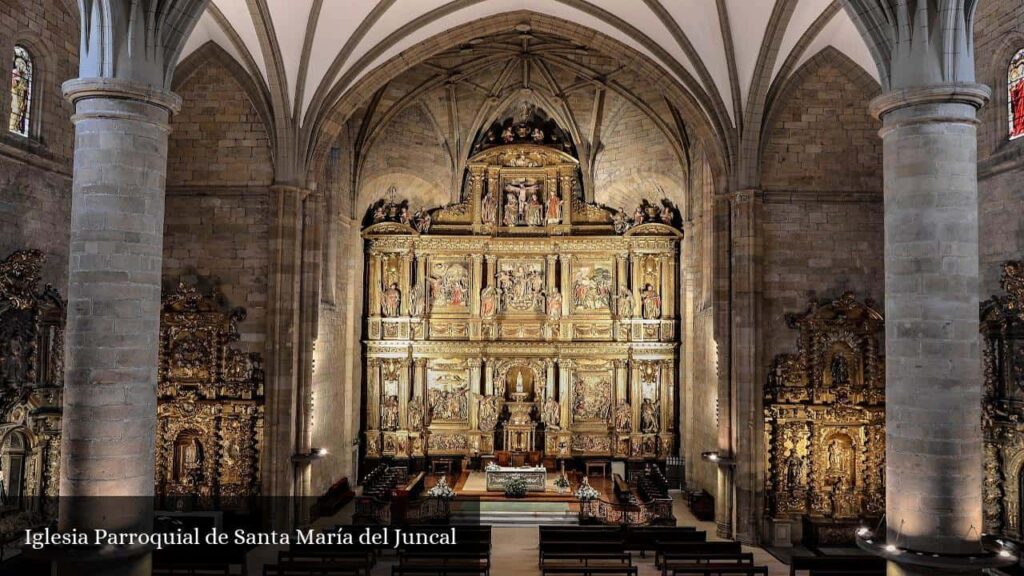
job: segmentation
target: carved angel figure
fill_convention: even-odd
[[[629,219],[622,206],[616,210],[612,217],[613,221],[613,228],[616,234],[622,234],[626,232],[630,225]]]
[[[615,430],[620,433],[629,433],[632,429],[632,409],[629,403],[623,400],[617,404],[615,412]]]

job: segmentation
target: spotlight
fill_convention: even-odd
[[[293,463],[302,464],[307,464],[319,459],[327,455],[329,451],[325,448],[311,448],[309,452],[303,453],[293,454],[291,458]]]
[[[736,462],[731,458],[723,456],[716,451],[710,451],[701,453],[701,458],[706,461],[720,465],[732,466]]]
[[[860,537],[864,538],[870,535],[871,534],[870,530],[866,527],[861,527],[857,529],[856,534]]]
[[[315,454],[319,457],[323,457],[327,455],[328,455],[329,452],[327,448],[319,448],[315,450]]]
[[[884,548],[887,552],[895,552],[897,551],[897,547],[895,545],[891,544],[887,544]]]
[[[1010,558],[1012,555],[1010,551],[1005,549],[1003,549],[998,552],[998,556],[1002,557],[1003,558]]]

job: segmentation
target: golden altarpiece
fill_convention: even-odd
[[[38,250],[20,250],[0,262],[0,516],[0,533],[9,534],[12,530],[40,524],[41,518],[55,514],[55,503],[59,482],[61,420],[64,371],[63,350],[65,303],[51,285],[40,285],[40,271],[44,261],[44,255]]]
[[[884,459],[885,455],[884,366],[879,338],[884,332],[883,318],[869,302],[861,303],[849,292],[830,302],[812,302],[805,313],[786,315],[788,326],[799,331],[797,353],[775,356],[766,390],[765,411],[766,481],[765,490],[770,539],[776,545],[789,545],[800,527],[805,542],[821,544],[849,542],[859,522],[884,514]]]
[[[1022,510],[1022,489],[1024,485],[1024,261],[1006,262],[1003,267],[1002,285],[1005,295],[995,296],[981,304],[981,327],[983,340],[984,398],[983,402],[984,466],[984,532],[1024,540],[1024,531],[1021,526]]]
[[[258,496],[264,420],[264,377],[259,354],[242,352],[231,345],[239,340],[237,323],[245,319],[244,308],[225,309],[216,298],[206,298],[196,289],[182,284],[172,293],[164,295],[161,315],[158,392],[158,421],[156,455],[156,493],[165,497],[188,497],[200,503],[218,504],[218,499]]]
[[[678,299],[679,213],[666,201],[659,205],[644,202],[632,216],[584,201],[571,147],[558,143],[557,133],[521,120],[497,127],[470,160],[461,203],[411,214],[407,203],[391,195],[370,207],[364,228],[367,289],[365,359],[366,380],[365,454],[368,459],[487,455],[497,450],[541,451],[549,457],[611,457],[629,459],[663,459],[672,453],[675,444]]]

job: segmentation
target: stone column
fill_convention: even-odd
[[[107,78],[71,80],[64,85],[65,96],[74,103],[75,144],[70,238],[66,346],[66,371],[61,446],[59,530],[92,532],[95,528],[130,531],[148,531],[152,525],[156,415],[157,356],[159,336],[165,178],[170,114],[179,108],[181,99],[170,93],[128,81]],[[116,561],[58,562],[54,574],[149,574],[150,558],[147,548],[126,549]]]
[[[749,189],[734,192],[730,200],[732,263],[732,321],[730,387],[729,396],[731,406],[725,424],[729,427],[728,435],[720,438],[719,452],[724,461],[734,459],[735,467],[721,475],[719,498],[724,504],[731,504],[730,510],[720,509],[721,515],[730,518],[734,538],[750,544],[757,543],[762,506],[763,476],[764,472],[762,392],[764,382],[759,376],[763,363],[760,358],[761,347],[759,338],[760,304],[762,300],[761,275],[763,251],[760,223],[763,206],[763,192]]]
[[[894,90],[872,101],[872,112],[883,121],[885,240],[886,378],[886,514],[889,544],[925,553],[968,554],[980,551],[979,534],[982,528],[982,486],[981,377],[979,335],[978,217],[976,143],[977,110],[986,102],[990,91],[984,86],[964,83]],[[890,563],[890,575],[941,574],[942,570]]]

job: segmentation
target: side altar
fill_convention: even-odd
[[[678,329],[680,216],[670,201],[644,202],[631,213],[585,202],[575,152],[564,133],[533,111],[497,123],[479,137],[468,166],[461,202],[428,210],[410,206],[395,189],[369,208],[364,223],[366,282],[364,457],[369,460],[491,455],[497,450],[538,451],[556,458],[587,457],[662,460],[675,452],[676,378],[680,354]]]

